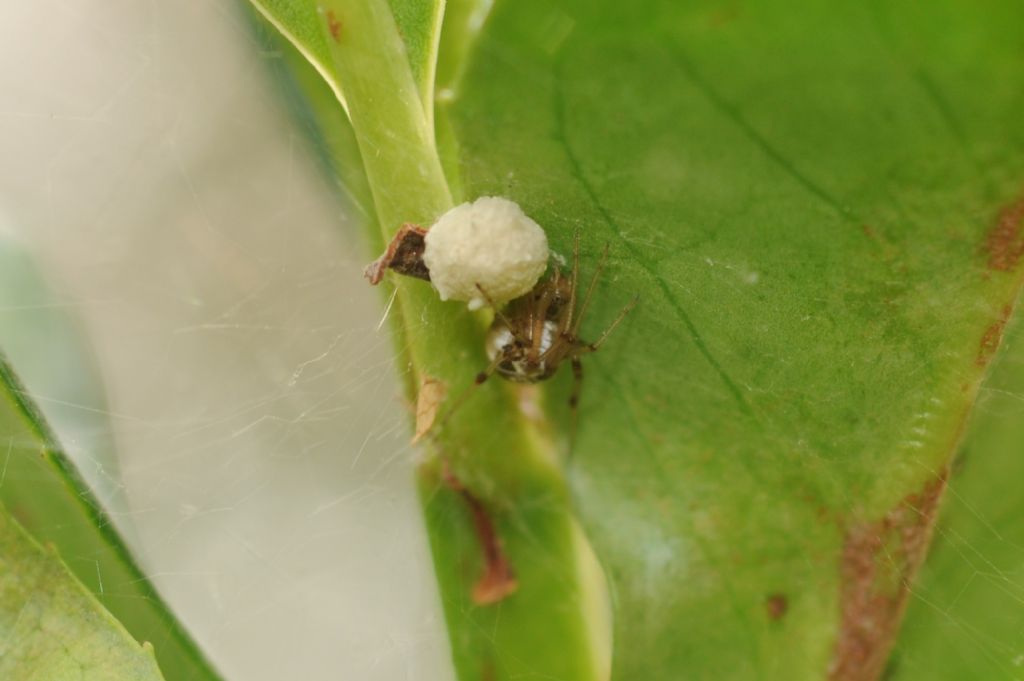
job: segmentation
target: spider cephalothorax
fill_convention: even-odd
[[[485,349],[489,359],[496,363],[495,371],[503,377],[514,382],[531,383],[546,379],[555,373],[563,357],[563,351],[573,346],[570,330],[564,327],[564,318],[572,294],[567,280],[558,278],[556,272],[556,278],[538,284],[532,292],[511,302],[502,314],[497,315],[487,335]]]

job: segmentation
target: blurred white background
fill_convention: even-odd
[[[435,681],[452,677],[442,618],[412,482],[412,452],[387,324],[378,328],[384,303],[360,276],[371,254],[287,111],[257,43],[235,2],[42,1],[0,4],[0,228],[7,253],[28,252],[53,290],[51,302],[41,307],[24,278],[21,287],[6,284],[1,338],[21,334],[9,349],[88,477],[105,485],[147,571],[228,679],[338,679]],[[73,314],[91,347],[107,402],[81,387],[90,370],[62,356],[27,332],[42,314]],[[107,459],[113,441],[118,461]]]

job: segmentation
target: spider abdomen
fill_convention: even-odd
[[[496,319],[487,336],[485,349],[489,359],[496,363],[495,370],[505,378],[514,382],[525,383],[534,383],[551,377],[556,371],[558,363],[548,361],[550,352],[559,332],[558,324],[550,319],[542,324],[540,338],[536,339],[529,333],[530,329],[519,329],[517,335],[502,319]]]

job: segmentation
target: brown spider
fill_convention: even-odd
[[[636,304],[640,296],[636,296],[623,309],[607,329],[593,342],[586,342],[579,337],[579,328],[608,257],[607,244],[584,296],[579,311],[575,312],[578,284],[579,260],[579,232],[574,239],[573,270],[567,279],[556,265],[551,277],[538,283],[529,293],[510,302],[504,311],[495,306],[482,288],[478,287],[495,312],[495,318],[486,338],[485,350],[492,363],[478,374],[475,381],[478,386],[496,372],[508,380],[519,383],[534,383],[551,378],[566,359],[571,362],[574,378],[569,404],[572,412],[574,434],[578,402],[583,378],[582,356],[597,351],[610,334]]]
[[[431,389],[423,412],[429,414],[422,425],[418,405],[416,439],[433,429],[442,428],[471,394],[495,372],[514,383],[534,383],[551,378],[566,359],[571,362],[574,380],[569,402],[572,418],[569,441],[570,456],[575,438],[578,402],[583,378],[582,356],[597,351],[611,333],[638,302],[637,295],[625,306],[607,329],[591,344],[578,336],[580,326],[608,257],[607,244],[579,308],[576,312],[580,239],[577,230],[574,241],[572,272],[565,278],[556,265],[551,277],[536,284],[530,292],[510,302],[502,311],[479,283],[477,288],[496,314],[486,338],[485,347],[490,363],[449,407],[440,422],[434,425],[437,403],[443,398],[444,390]],[[503,552],[494,522],[483,501],[462,483],[448,467],[447,459],[442,458],[445,485],[461,495],[471,512],[476,533],[483,549],[485,568],[472,593],[473,601],[481,606],[496,603],[514,592],[518,585],[511,564]],[[405,275],[430,281],[430,272],[422,260],[426,229],[407,223],[399,231],[383,255],[366,268],[365,273],[371,284],[378,284],[388,268]],[[428,394],[425,388],[420,391],[420,401]]]
[[[478,374],[473,386],[456,399],[438,425],[444,426],[474,390],[496,372],[508,380],[519,383],[535,383],[552,377],[567,358],[573,367],[574,381],[569,402],[572,413],[572,435],[575,431],[578,401],[583,377],[581,356],[597,351],[609,335],[636,304],[639,296],[634,297],[595,342],[586,342],[579,337],[579,328],[606,263],[609,250],[606,246],[584,296],[579,311],[575,311],[578,288],[579,255],[580,240],[578,230],[574,237],[573,269],[567,278],[556,265],[551,277],[537,283],[529,293],[509,302],[503,311],[478,283],[477,287],[494,312],[495,318],[484,342],[490,365]],[[388,268],[401,274],[431,281],[430,274],[422,259],[426,230],[416,225],[404,224],[383,255],[366,268],[365,274],[372,285],[380,282]],[[431,428],[429,422],[423,431],[417,431],[417,438]]]

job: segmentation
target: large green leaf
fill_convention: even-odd
[[[574,232],[582,233],[584,274],[591,272],[604,243],[613,257],[583,331],[593,338],[637,291],[642,303],[588,365],[575,456],[564,459],[567,375],[545,388],[547,422],[532,422],[499,386],[485,386],[437,437],[422,474],[427,517],[460,677],[599,679],[605,674],[599,605],[604,579],[588,567],[588,539],[604,569],[614,605],[612,676],[618,679],[874,679],[883,671],[918,564],[923,559],[953,453],[1021,284],[1024,73],[1023,7],[1017,2],[852,3],[751,1],[738,4],[519,0],[498,3],[469,49],[440,70],[449,91],[440,103],[445,166],[457,196],[506,195],[546,227],[555,250],[568,256]],[[373,41],[340,42],[331,49],[384,236],[404,221],[428,221],[447,205],[408,72],[385,38],[394,21],[349,2],[327,3],[353,25],[371,15]],[[395,315],[417,375],[442,378],[457,395],[481,366],[481,327],[458,305],[440,305],[425,284],[402,281]],[[519,576],[520,590],[498,606],[474,607],[468,596],[479,567],[479,550],[460,497],[440,484],[440,456],[496,517],[497,531]],[[453,32],[470,38],[463,10]],[[566,464],[574,505],[568,503],[561,465]]]
[[[4,357],[0,353],[0,451],[3,463],[0,478],[0,501],[37,540],[54,545],[70,571],[133,636],[152,645],[161,668],[169,679],[213,680],[219,678],[195,643],[183,629],[132,558],[117,530],[79,474],[73,462],[66,456],[42,415]],[[8,548],[4,547],[3,560],[8,560]]]
[[[162,679],[150,645],[139,646],[124,629],[68,571],[54,554],[45,552],[0,506],[0,678],[24,681],[43,681],[57,679],[89,679],[93,681],[144,681]]]
[[[580,512],[615,593],[615,678],[863,679],[880,673],[910,577],[927,541],[934,499],[1007,310],[1018,294],[1021,219],[1019,191],[1024,172],[1024,57],[1020,3],[825,3],[747,2],[727,10],[711,3],[648,3],[644,12],[620,3],[523,2],[497,5],[452,110],[468,195],[500,193],[516,197],[565,253],[573,230],[581,227],[589,255],[609,240],[615,264],[586,330],[593,335],[636,290],[645,297],[625,330],[590,362],[573,481]]]

